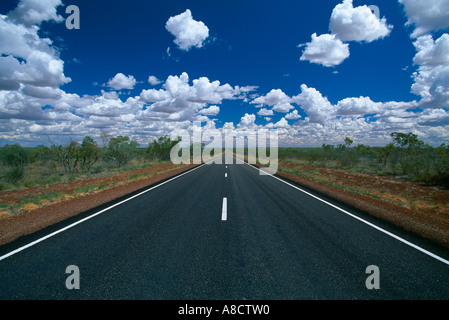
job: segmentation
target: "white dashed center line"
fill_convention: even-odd
[[[227,219],[227,198],[225,197],[223,198],[222,209],[222,221],[226,221]]]

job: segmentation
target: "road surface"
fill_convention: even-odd
[[[448,251],[400,229],[293,184],[268,175],[260,175],[258,169],[235,159],[233,164],[204,164],[163,183],[121,199],[0,247],[0,299],[74,299],[229,300],[370,299],[449,299],[449,255]]]

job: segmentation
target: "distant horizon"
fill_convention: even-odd
[[[282,149],[291,148],[301,149],[316,148],[322,148],[323,144],[336,146],[340,145],[344,145],[344,137],[343,140],[339,142],[329,143],[324,142],[320,144],[307,146],[308,145],[300,145],[296,146],[292,145],[280,145],[276,148]],[[21,145],[23,148],[36,148],[40,146],[49,147],[53,145],[49,140],[47,144],[44,143],[31,146],[22,145],[18,142],[12,143],[5,143],[4,145],[0,145],[0,148],[2,148],[6,145],[10,145],[17,144]],[[357,147],[358,145],[362,145],[373,148],[378,147],[384,147],[393,142],[392,138],[391,141],[384,144],[371,145],[362,143],[353,143],[351,147]],[[158,139],[156,138],[152,140],[145,143],[139,143],[138,149],[146,149],[148,146],[148,144],[153,142]],[[103,147],[99,138],[94,136],[91,136],[101,149]],[[448,145],[443,143],[438,145],[433,145],[429,144],[430,146],[435,147],[439,147],[443,144]],[[75,141],[79,143],[83,142],[82,141],[82,137],[80,140],[68,140],[70,141]],[[419,141],[423,141],[419,136],[418,137]],[[60,144],[56,143],[56,145],[64,145],[64,143]],[[223,144],[223,149],[227,149],[224,146],[224,141]],[[245,144],[245,149],[249,148]],[[193,142],[189,145],[191,146],[194,144]],[[234,144],[234,149],[237,148]],[[116,137],[120,135],[114,136]]]

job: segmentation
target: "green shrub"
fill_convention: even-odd
[[[104,170],[104,167],[100,166],[96,166],[91,172],[93,174],[98,174],[104,172],[105,168]]]
[[[24,172],[23,168],[17,167],[15,167],[10,170],[6,172],[6,179],[7,181],[12,183],[16,183],[23,178],[24,174]]]

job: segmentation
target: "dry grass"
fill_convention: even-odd
[[[34,210],[39,208],[40,207],[36,204],[32,203],[27,203],[23,205],[18,209],[21,211],[29,211]]]
[[[11,215],[12,214],[8,211],[1,211],[0,214],[0,218],[7,217]]]

